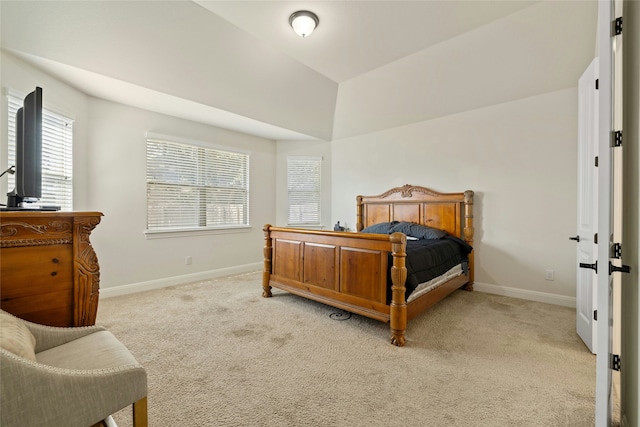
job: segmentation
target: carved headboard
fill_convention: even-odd
[[[378,196],[357,196],[357,232],[373,224],[392,221],[405,221],[417,223],[444,230],[450,234],[460,238],[472,245],[474,232],[473,221],[473,191],[469,190],[459,193],[440,193],[425,187],[408,185],[393,188]]]

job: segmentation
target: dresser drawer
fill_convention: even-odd
[[[44,291],[50,292],[71,289],[73,280],[73,258],[71,245],[53,245],[49,246],[6,248],[2,250],[2,256],[0,260],[0,288],[3,301],[9,298],[38,294]]]
[[[40,294],[14,298],[6,301],[2,300],[2,309],[20,318],[36,323],[52,326],[68,327],[74,324],[73,307],[73,291],[71,290],[56,292],[45,292]]]
[[[51,325],[67,325],[73,321],[73,258],[71,245],[49,245],[51,246],[3,248],[0,260],[0,295],[3,309],[27,320],[42,322],[42,317],[51,319]]]

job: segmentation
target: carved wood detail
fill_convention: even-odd
[[[433,190],[423,187],[406,184],[400,187],[393,188],[378,196],[373,196],[373,198],[384,199],[390,197],[391,195],[398,194],[403,198],[413,198],[413,191],[420,193],[428,195],[433,197],[437,197],[441,194]]]
[[[95,324],[99,299],[100,273],[98,258],[90,242],[90,234],[100,221],[102,214],[98,212],[60,212],[17,211],[13,212],[0,212],[0,245],[3,261],[0,265],[0,284],[2,288],[2,308],[18,316],[37,323],[55,326],[85,326]]]
[[[472,290],[474,265],[473,250],[469,256],[469,272],[451,279],[434,290],[421,295],[406,303],[406,236],[400,232],[387,235],[311,230],[265,226],[264,268],[262,284],[264,296],[270,296],[273,287],[351,312],[390,323],[391,343],[402,347],[406,341],[405,335],[408,321],[459,288],[465,286],[467,290]],[[360,231],[365,227],[375,223],[398,220],[418,223],[440,228],[472,245],[474,240],[473,209],[473,191],[457,193],[440,193],[427,188],[407,184],[390,190],[378,196],[356,196],[356,230]],[[391,254],[390,285],[382,271],[388,271],[388,254]],[[391,298],[388,302],[386,297],[389,286],[391,290]]]
[[[392,250],[393,264],[391,268],[392,292],[392,298],[390,306],[390,315],[391,343],[397,346],[404,346],[406,341],[405,334],[407,323],[407,306],[405,296],[406,291],[405,284],[407,275],[407,271],[405,266],[406,256],[406,236],[401,233],[393,233],[390,238],[392,245]]]
[[[97,256],[90,242],[89,236],[92,230],[100,223],[100,217],[74,217],[75,237],[73,245],[74,263],[74,301],[75,305],[74,314],[74,322],[79,325],[94,325],[96,319],[99,297],[100,270]]]

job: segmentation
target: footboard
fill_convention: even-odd
[[[265,237],[263,283],[263,297],[270,297],[272,286],[325,304],[382,321],[390,322],[392,335],[391,342],[397,345],[404,345],[407,316],[405,293],[406,270],[405,266],[406,248],[406,236],[401,233],[383,235],[284,228],[265,225],[263,229]],[[392,282],[392,304],[387,303],[389,260],[389,254],[392,254],[391,278]]]

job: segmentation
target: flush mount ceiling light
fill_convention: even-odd
[[[311,34],[317,26],[319,22],[317,15],[312,12],[304,10],[293,12],[289,18],[289,22],[294,31],[303,38]]]

